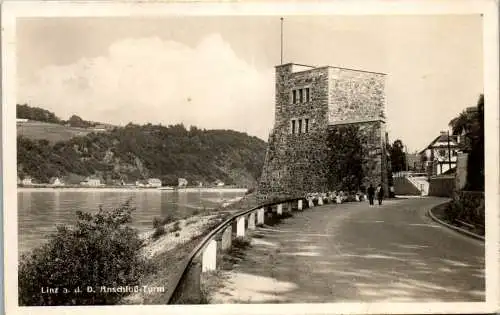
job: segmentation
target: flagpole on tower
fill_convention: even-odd
[[[281,56],[280,63],[281,64],[283,64],[283,19],[284,21],[283,17],[280,18],[281,24],[281,46],[280,44],[281,51],[280,58]]]

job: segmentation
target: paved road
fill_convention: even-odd
[[[326,205],[295,213],[293,218],[286,219],[277,226],[260,228],[254,232],[253,245],[247,252],[246,258],[225,275],[222,287],[212,293],[214,303],[251,302],[255,303],[280,302],[308,303],[337,302],[418,302],[483,301],[485,284],[484,273],[484,246],[482,242],[458,234],[435,223],[425,215],[428,209],[447,199],[429,198],[387,200],[382,206],[371,207],[365,203],[351,203],[340,205]]]

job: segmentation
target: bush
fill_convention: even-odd
[[[154,232],[151,237],[152,237],[153,240],[156,240],[161,236],[165,234],[166,234],[166,230],[164,226],[165,225],[160,225],[156,227]]]
[[[176,222],[175,222],[173,226],[170,230],[170,232],[177,232],[181,230],[180,226],[180,222],[178,221]]]
[[[450,222],[461,221],[472,224],[478,228],[480,233],[484,234],[485,218],[485,214],[484,193],[480,192],[475,192],[461,191],[455,193],[452,201],[449,202],[445,210],[445,217]]]
[[[152,267],[139,254],[142,243],[136,230],[127,225],[131,220],[131,214],[134,209],[127,203],[113,210],[104,210],[100,207],[96,214],[91,214],[78,211],[76,225],[71,227],[65,226],[60,226],[47,243],[36,249],[28,256],[21,257],[19,269],[19,305],[26,306],[87,305],[105,305],[114,304],[128,293],[111,293],[102,291],[103,287],[112,288],[139,285],[140,278]],[[43,293],[49,289],[58,291],[51,294]],[[92,287],[92,291],[87,290]]]
[[[162,225],[161,222],[162,219],[158,217],[154,217],[153,220],[153,228],[155,228],[155,229],[161,226]]]
[[[464,210],[462,205],[458,199],[455,199],[447,203],[445,210],[445,217],[449,222],[453,222],[460,217]]]
[[[484,193],[480,192],[460,191],[454,196],[454,200],[453,202],[459,210],[456,214],[456,219],[472,224],[484,227],[485,223],[484,198]]]
[[[171,216],[170,214],[164,217],[165,218],[154,217],[153,222],[153,226],[155,229],[166,224],[168,224],[176,220],[175,219],[172,214]]]

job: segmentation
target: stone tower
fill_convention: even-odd
[[[295,64],[276,65],[275,74],[275,123],[269,139],[265,162],[258,190],[261,198],[265,199],[274,197],[301,196],[307,193],[333,191],[341,185],[332,180],[331,163],[331,151],[339,149],[327,141],[330,135],[343,126],[355,126],[361,142],[364,162],[362,183],[366,187],[370,182],[374,185],[383,184],[387,193],[387,165],[384,110],[385,106],[385,74],[372,72],[327,66],[317,67]]]

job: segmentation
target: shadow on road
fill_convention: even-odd
[[[353,204],[326,206],[311,209],[298,214],[278,227],[261,228],[255,231],[252,246],[246,254],[246,259],[240,262],[229,272],[224,287],[214,294],[213,300],[219,303],[281,303],[368,302],[462,302],[484,301],[484,248],[447,233],[440,227],[422,219],[421,208],[437,202],[430,199],[395,200],[382,207],[369,208],[364,204]]]

